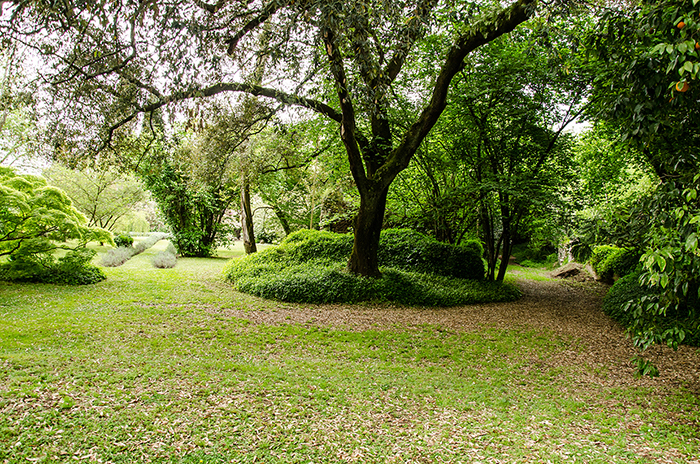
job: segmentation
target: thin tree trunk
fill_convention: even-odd
[[[254,233],[253,216],[250,200],[250,187],[247,179],[245,179],[242,186],[241,193],[241,220],[242,236],[245,253],[248,254],[255,253],[257,250]]]

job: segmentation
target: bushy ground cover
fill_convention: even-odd
[[[266,298],[292,302],[325,303],[351,303],[370,300],[391,301],[406,305],[445,306],[515,300],[520,296],[518,291],[513,285],[483,281],[485,270],[482,254],[483,250],[478,242],[471,242],[459,247],[440,243],[421,234],[406,230],[389,230],[383,232],[380,243],[379,260],[383,275],[381,279],[360,278],[347,272],[346,265],[352,248],[353,236],[308,230],[291,234],[279,245],[244,258],[232,260],[223,272],[239,291]]]
[[[635,302],[650,295],[658,295],[658,291],[654,293],[638,282],[642,271],[638,269],[617,280],[607,293],[603,301],[603,311],[626,328],[632,327],[634,320],[634,306],[629,302]],[[689,309],[686,305],[679,311],[670,311],[657,321],[660,326],[661,333],[673,326],[677,326],[683,329],[685,333],[683,343],[693,346],[700,346],[700,331],[695,326],[695,319],[689,316]],[[692,293],[686,304],[696,306],[700,305],[697,298],[692,298]]]
[[[447,320],[470,320],[472,329],[457,329],[441,324],[421,325],[409,321],[428,310],[411,310],[413,315],[394,322],[377,317],[381,314],[401,314],[409,309],[386,305],[322,306],[272,302],[236,292],[220,276],[225,259],[182,258],[174,269],[154,269],[149,260],[166,247],[162,242],[119,267],[106,269],[107,280],[91,286],[70,287],[41,284],[0,283],[0,462],[226,463],[233,462],[303,463],[314,462],[575,462],[605,463],[692,462],[700,453],[697,424],[700,419],[700,402],[694,390],[666,380],[634,380],[630,370],[619,375],[614,369],[628,360],[609,359],[609,365],[583,362],[588,339],[562,333],[556,324],[548,329],[526,323],[494,325],[488,317],[497,309],[494,305],[436,310]],[[625,344],[624,335],[617,333],[610,337],[611,344]],[[316,320],[321,313],[336,321],[331,325]],[[537,317],[538,307],[531,308],[527,321]],[[228,255],[241,253],[237,249],[224,251]]]

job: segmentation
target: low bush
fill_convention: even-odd
[[[603,312],[626,328],[631,327],[634,322],[634,316],[628,304],[632,301],[637,301],[646,296],[658,296],[660,292],[640,284],[639,279],[642,269],[637,269],[617,280],[605,296],[603,300]],[[660,333],[673,326],[683,328],[687,335],[684,343],[694,346],[700,346],[700,332],[695,327],[694,320],[689,317],[689,312],[685,309],[678,313],[668,313],[660,319]],[[698,302],[694,297],[688,304],[697,306]]]
[[[64,257],[56,259],[51,253],[22,253],[11,255],[7,262],[0,264],[0,280],[26,282],[33,282],[72,285],[83,285],[96,283],[106,279],[106,276],[102,270],[90,263],[96,252],[85,248],[81,248],[68,251]]]
[[[497,301],[510,301],[519,298],[519,291],[512,285],[484,281],[484,263],[480,256],[482,249],[478,242],[459,247],[444,245],[420,234],[404,230],[383,232],[380,244],[380,263],[384,275],[379,280],[351,275],[346,269],[347,261],[352,249],[353,235],[307,230],[292,233],[279,245],[239,259],[231,260],[224,269],[224,276],[234,283],[238,290],[261,297],[293,302],[324,303],[352,303],[362,301],[392,301],[407,305],[436,306],[450,306]],[[444,264],[446,271],[440,269],[440,263]],[[474,276],[465,280],[464,275]]]
[[[152,262],[154,267],[159,268],[171,268],[175,267],[177,263],[176,255],[167,251],[162,251],[154,256]]]
[[[234,282],[239,291],[265,298],[293,302],[318,303],[354,303],[364,301],[391,301],[406,305],[431,306],[451,306],[500,301],[514,301],[521,295],[513,285],[424,274],[384,268],[382,277],[377,279],[354,276],[347,271],[344,263],[321,261],[311,261],[307,263],[287,266],[280,263],[268,262],[261,256],[253,263],[247,259],[232,260],[224,271],[227,278]]]
[[[134,239],[130,235],[126,234],[121,234],[114,238],[114,242],[117,248],[118,247],[130,247],[133,245]]]
[[[380,240],[378,257],[380,265],[400,269],[411,272],[426,273],[472,280],[484,280],[486,268],[483,258],[483,248],[480,242],[472,240],[460,245],[453,245],[441,242],[410,229],[389,229],[382,232]]]
[[[590,259],[590,263],[600,280],[611,283],[615,276],[623,277],[631,273],[638,267],[641,254],[636,249],[621,248],[613,246],[597,246],[593,251]]]
[[[175,256],[177,255],[177,252],[174,245],[173,246],[172,242],[168,242],[168,244],[165,250],[165,252],[169,253]]]
[[[107,267],[116,267],[120,266],[130,259],[134,254],[134,249],[131,247],[119,247],[107,251],[101,258],[100,265]]]

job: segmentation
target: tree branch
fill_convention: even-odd
[[[299,106],[315,111],[341,124],[343,115],[333,108],[319,101],[252,84],[240,83],[220,83],[201,89],[195,89],[187,91],[176,92],[157,101],[138,108],[133,112],[112,125],[107,130],[106,138],[102,144],[101,149],[109,146],[115,131],[143,113],[150,113],[170,104],[196,98],[210,97],[225,92],[245,92],[252,95],[270,98],[285,104]]]
[[[435,84],[430,102],[423,110],[419,118],[409,129],[401,142],[393,151],[388,161],[378,173],[385,185],[389,185],[395,176],[407,166],[412,156],[422,141],[432,128],[445,108],[448,90],[452,79],[464,66],[463,60],[467,55],[480,46],[490,42],[502,35],[510,32],[520,24],[528,19],[534,12],[537,0],[520,0],[502,11],[488,23],[480,22],[476,24],[465,34],[459,37],[448,53]]]

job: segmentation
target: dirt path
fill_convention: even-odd
[[[247,319],[254,323],[275,324],[308,324],[354,330],[387,329],[399,327],[412,328],[428,325],[439,326],[451,331],[471,331],[486,327],[501,329],[533,329],[575,341],[571,348],[548,360],[548,366],[581,364],[581,382],[610,386],[629,385],[635,371],[629,360],[637,353],[622,328],[601,312],[601,301],[608,287],[596,282],[579,282],[519,280],[518,285],[524,295],[519,301],[449,308],[409,308],[386,305],[356,305],[352,306],[334,305],[312,306],[281,304],[272,311],[245,312],[241,311],[225,311],[231,315]],[[700,349],[684,347],[675,352],[667,347],[654,347],[645,354],[660,369],[660,378],[634,380],[642,385],[675,387],[681,385],[700,395]]]

